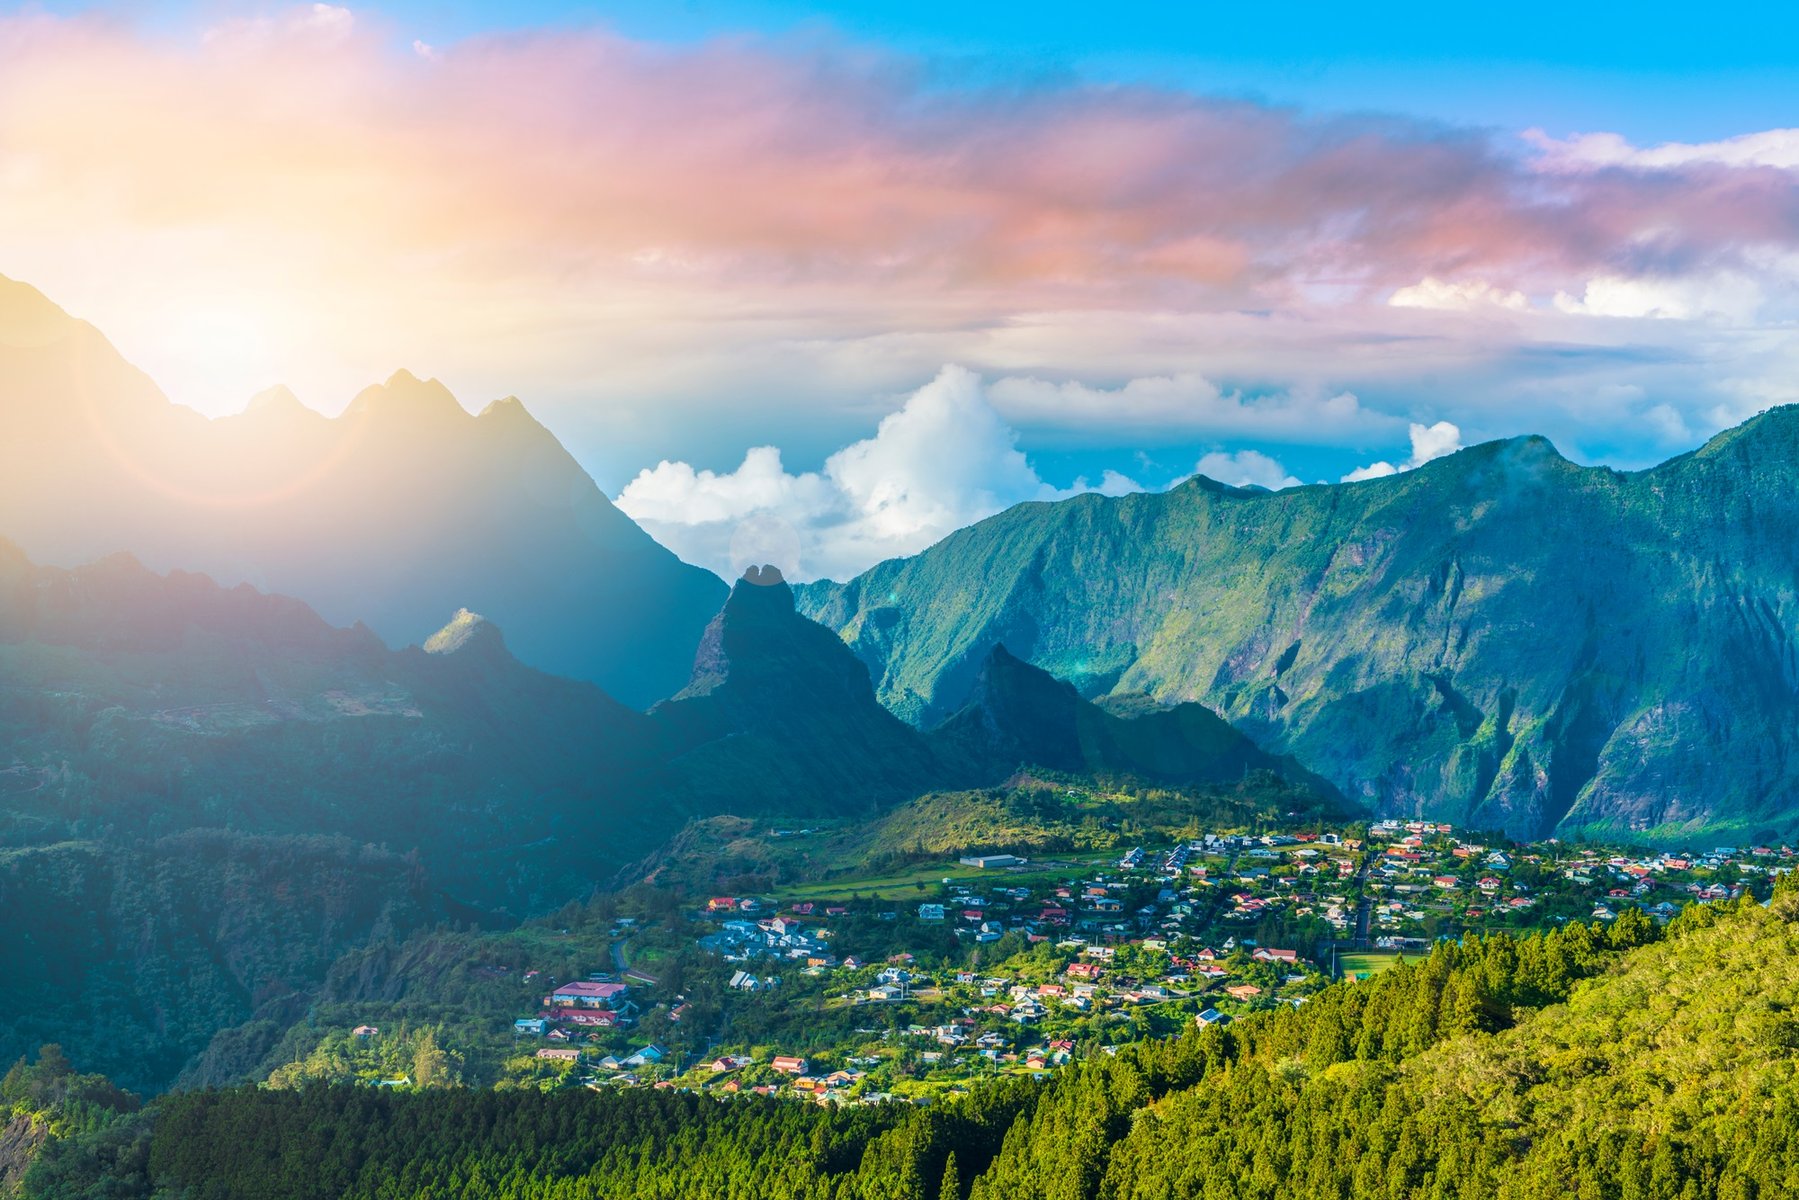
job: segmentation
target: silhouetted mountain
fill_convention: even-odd
[[[441,384],[402,372],[358,395],[340,417],[329,419],[303,406],[283,387],[261,393],[241,414],[212,421],[170,403],[91,326],[71,318],[27,285],[0,278],[0,531],[41,562],[72,566],[125,550],[157,569],[181,568],[302,598],[334,623],[364,622],[392,646],[422,641],[454,604],[466,603],[511,629],[516,653],[534,666],[592,681],[641,708],[681,686],[697,636],[726,593],[716,576],[681,562],[615,508],[556,440],[514,398],[499,400],[471,417]]]
[[[920,735],[877,703],[866,669],[829,630],[795,613],[792,590],[776,568],[750,568],[701,638],[688,687],[650,712],[673,754],[674,787],[693,811],[851,811],[909,797],[937,782],[942,772]]]

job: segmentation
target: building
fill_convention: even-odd
[[[790,1056],[775,1056],[771,1063],[772,1068],[779,1072],[791,1075],[798,1076],[806,1074],[807,1068],[807,1061],[804,1057]]]
[[[924,903],[919,905],[917,912],[919,921],[938,922],[945,920],[945,906],[940,903]]]
[[[606,983],[591,981],[577,981],[560,986],[544,999],[545,1008],[565,1007],[614,1008],[629,990],[628,985],[617,983]]]
[[[984,869],[996,869],[1024,865],[1028,860],[1009,854],[992,854],[963,856],[958,860],[961,865]]]

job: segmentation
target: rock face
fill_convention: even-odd
[[[863,664],[831,631],[796,612],[793,591],[772,566],[748,570],[701,641],[689,687],[650,713],[672,757],[665,797],[691,815],[764,811],[830,813],[870,809],[933,789],[998,785],[1022,768],[1038,767],[1080,775],[1100,774],[1179,784],[1236,784],[1250,771],[1270,770],[1329,799],[1331,789],[1292,763],[1264,753],[1219,717],[1198,705],[1147,709],[1129,719],[1102,711],[1067,684],[995,647],[969,703],[944,725],[923,735],[882,708]]]
[[[327,419],[279,388],[260,394],[241,415],[209,421],[170,402],[86,323],[72,319],[30,287],[0,278],[0,531],[40,562],[71,567],[123,550],[157,570],[179,568],[302,598],[335,625],[363,621],[392,647],[422,641],[456,603],[466,603],[510,631],[519,658],[542,669],[594,681],[627,703],[643,708],[681,687],[697,637],[727,590],[713,574],[680,562],[614,507],[551,434],[510,397],[469,415],[441,384],[402,372],[358,395],[340,417]]]
[[[879,705],[865,667],[829,630],[795,612],[793,592],[775,567],[751,568],[732,590],[724,606],[702,635],[688,686],[650,713],[675,755],[671,794],[697,812],[778,810],[824,812],[905,799],[935,784],[942,774],[920,735]]]
[[[800,608],[835,629],[869,668],[882,702],[918,725],[936,725],[969,699],[991,648],[1000,644],[1094,697],[1140,693],[1162,703],[1202,701],[1269,750],[1293,755],[1370,812],[1425,815],[1527,835],[1587,829],[1674,841],[1696,836],[1747,841],[1799,832],[1799,408],[1771,411],[1664,465],[1633,474],[1573,465],[1539,437],[1484,444],[1390,479],[1265,493],[1197,478],[1167,493],[1022,505],[952,536],[916,557],[882,564],[849,583],[802,588]]]

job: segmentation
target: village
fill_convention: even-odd
[[[1034,862],[1011,854],[965,855],[905,887],[830,899],[794,894],[695,897],[677,920],[686,950],[717,970],[673,995],[652,975],[606,971],[542,987],[541,1004],[512,1023],[514,1082],[539,1086],[668,1087],[787,1096],[827,1103],[922,1100],[998,1073],[1042,1074],[1082,1052],[1107,1052],[1130,1040],[1225,1024],[1255,1010],[1299,1004],[1335,979],[1366,977],[1471,931],[1544,929],[1568,921],[1611,921],[1632,907],[1663,923],[1688,903],[1766,893],[1769,877],[1794,866],[1791,847],[1717,847],[1701,853],[1627,854],[1588,844],[1491,844],[1441,823],[1386,821],[1339,831],[1209,835],[1106,857]],[[622,944],[648,945],[669,932],[624,917],[613,931]]]

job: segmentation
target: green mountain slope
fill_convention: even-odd
[[[1264,753],[1251,740],[1203,705],[1188,702],[1165,709],[1151,705],[1120,705],[1124,717],[1081,698],[1073,686],[1013,656],[1003,645],[995,646],[983,664],[969,702],[926,736],[941,758],[965,778],[991,777],[1007,767],[1036,767],[1082,775],[1125,776],[1140,780],[1203,784],[1236,783],[1252,772],[1274,772],[1328,797],[1333,789],[1293,762]]]
[[[750,568],[702,639],[689,686],[650,714],[672,757],[665,778],[667,804],[687,814],[776,812],[819,814],[871,811],[935,788],[981,787],[1002,783],[1023,768],[1184,784],[1235,784],[1252,772],[1273,772],[1324,797],[1331,789],[1293,763],[1263,753],[1246,737],[1199,704],[1118,717],[1079,697],[1070,686],[996,648],[986,664],[977,693],[951,720],[923,735],[881,707],[863,664],[826,628],[796,613],[792,589],[773,567]]]
[[[0,277],[0,530],[39,561],[69,567],[124,550],[159,570],[182,568],[304,599],[333,623],[364,622],[392,646],[421,642],[454,604],[465,604],[511,629],[521,659],[558,674],[590,679],[634,706],[645,707],[681,686],[694,642],[726,592],[715,575],[680,562],[614,507],[556,439],[511,397],[470,416],[441,384],[402,372],[358,395],[340,417],[327,419],[279,388],[261,395],[242,414],[211,421],[171,403],[91,326],[68,316],[32,288]]]
[[[838,631],[873,674],[880,699],[899,714],[928,728],[964,704],[992,647],[1000,644],[1094,696],[1142,692],[1158,702],[1205,702],[1270,751],[1293,755],[1371,811],[1425,815],[1527,835],[1592,830],[1680,840],[1701,831],[1724,840],[1786,836],[1799,829],[1799,541],[1799,409],[1777,409],[1715,439],[1701,450],[1636,475],[1573,465],[1538,437],[1481,445],[1392,478],[1268,493],[1194,479],[1167,493],[1022,505],[956,534],[916,557],[884,563],[849,583],[801,588],[800,609]]]
[[[137,1091],[165,1088],[223,1030],[256,1020],[246,1037],[274,1037],[305,1010],[310,992],[344,952],[372,937],[395,936],[436,920],[468,915],[442,903],[417,860],[341,838],[256,837],[219,831],[194,831],[130,843],[73,842],[0,852],[0,901],[11,918],[0,924],[0,1059],[9,1062],[44,1043],[62,1043],[77,1062]],[[255,1047],[239,1046],[236,1056],[254,1058]]]

